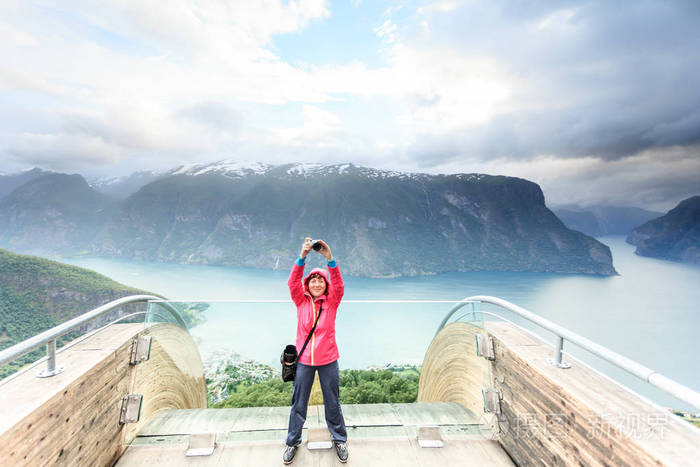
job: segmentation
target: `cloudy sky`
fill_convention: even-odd
[[[12,172],[35,166],[93,177],[145,169],[169,169],[184,163],[226,159],[269,162],[351,162],[364,166],[433,173],[476,172],[520,176],[540,183],[550,205],[567,203],[632,205],[663,210],[700,191],[700,1],[632,1],[628,2],[493,0],[440,1],[298,0],[1,0],[0,5],[0,172]]]

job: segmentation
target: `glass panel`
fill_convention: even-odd
[[[151,304],[145,326],[147,334],[153,336],[154,346],[160,341],[166,342],[172,327],[187,327],[201,356],[206,380],[209,407],[287,406],[291,403],[292,383],[282,383],[280,376],[280,355],[284,346],[295,343],[297,320],[296,309],[291,302],[261,303],[257,302],[213,301],[209,302],[155,302]],[[342,303],[336,316],[336,339],[340,353],[341,383],[341,404],[390,403],[394,404],[415,402],[419,393],[419,380],[428,349],[442,320],[454,304],[450,303],[401,302],[401,303],[348,301]],[[489,362],[476,355],[476,335],[483,331],[483,316],[470,303],[452,317],[447,330],[461,328],[454,338],[460,350],[448,346],[440,350],[436,364],[438,373],[451,365],[451,370],[438,376],[431,384],[438,385],[447,382],[447,389],[426,400],[430,405],[407,407],[395,406],[403,423],[412,426],[436,424],[443,425],[445,432],[474,433],[482,432],[491,437],[490,419],[484,416],[481,389],[490,386]],[[444,375],[463,375],[466,362],[468,378],[445,382]],[[154,378],[154,372],[141,364],[137,371],[149,371],[149,378]],[[312,390],[311,404],[321,403]],[[144,399],[144,413],[149,410]],[[464,359],[463,352],[468,352],[468,359]],[[183,325],[176,315],[182,316]],[[136,381],[148,381],[147,377]]]

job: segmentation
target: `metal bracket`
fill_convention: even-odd
[[[500,403],[501,398],[500,391],[496,389],[483,388],[482,391],[483,402],[484,412],[489,413],[501,414],[501,410]]]
[[[187,457],[196,456],[211,456],[216,446],[216,433],[203,433],[201,434],[190,434],[188,449],[186,453]]]
[[[44,369],[39,372],[36,376],[40,378],[45,378],[49,377],[54,376],[63,372],[65,368],[63,367],[65,366],[58,366],[54,368],[56,369],[50,370],[47,368]]]
[[[492,337],[485,333],[483,334],[476,334],[475,337],[476,339],[477,355],[485,358],[488,360],[495,360],[495,355]]]
[[[144,361],[148,360],[150,356],[151,344],[152,336],[138,336],[133,339],[130,361],[130,365],[135,365]]]
[[[548,363],[561,369],[567,369],[572,367],[568,362],[562,361],[563,348],[564,340],[562,336],[557,336],[557,342],[556,347],[555,354],[554,358],[548,358]]]
[[[567,362],[563,361],[557,362],[555,358],[548,358],[547,361],[549,364],[557,367],[561,369],[567,369],[571,368],[571,364]]]
[[[130,394],[123,397],[120,418],[120,424],[134,423],[139,421],[143,395],[139,394]]]
[[[418,426],[418,432],[417,437],[420,448],[442,448],[444,445],[441,434],[439,426]]]

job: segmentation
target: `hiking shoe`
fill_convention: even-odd
[[[298,447],[296,446],[287,446],[283,454],[283,460],[284,464],[288,464],[292,463]],[[347,459],[347,454],[346,457]]]
[[[348,456],[348,452],[347,448],[346,443],[342,442],[334,442],[337,455],[340,461],[343,463],[347,462]]]

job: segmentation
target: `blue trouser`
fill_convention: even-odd
[[[293,385],[292,405],[290,415],[288,433],[286,440],[287,446],[296,446],[301,443],[303,426],[306,419],[308,403],[315,372],[318,371],[324,402],[326,422],[334,442],[347,442],[347,436],[345,424],[339,400],[339,363],[335,361],[326,365],[320,366],[311,366],[298,363],[295,379]]]

